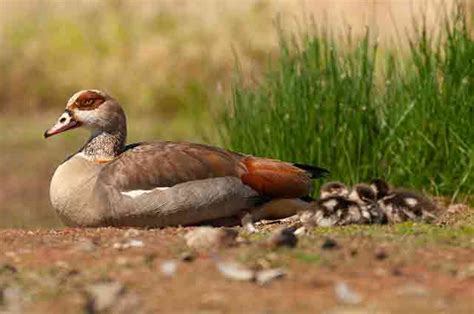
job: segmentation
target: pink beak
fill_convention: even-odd
[[[81,123],[72,118],[69,112],[67,110],[59,119],[57,123],[52,127],[50,129],[46,130],[44,134],[44,138],[47,138],[54,135],[76,128],[81,126]]]

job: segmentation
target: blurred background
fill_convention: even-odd
[[[107,91],[122,103],[129,117],[129,141],[157,139],[194,141],[226,146],[249,153],[259,153],[281,158],[293,158],[326,166],[334,155],[311,152],[308,158],[289,154],[279,147],[265,150],[271,143],[254,143],[251,137],[258,137],[258,129],[246,129],[234,121],[246,122],[247,116],[234,116],[240,100],[236,99],[236,91],[258,90],[277,68],[285,49],[282,45],[282,34],[314,34],[318,39],[322,32],[334,40],[347,43],[348,37],[367,39],[369,48],[376,44],[379,52],[397,51],[397,55],[410,54],[410,37],[418,35],[415,20],[433,35],[446,30],[445,13],[451,12],[456,4],[462,3],[468,26],[472,24],[473,1],[347,0],[268,1],[258,0],[206,0],[200,1],[184,0],[136,1],[130,0],[88,1],[48,1],[0,0],[0,227],[55,227],[61,225],[49,203],[49,181],[57,165],[82,144],[89,135],[80,129],[46,141],[41,136],[62,111],[68,98],[76,91],[91,88]],[[427,182],[426,191],[446,196],[469,195],[472,191],[472,168],[472,141],[465,141],[473,133],[470,127],[460,140],[461,155],[453,157],[465,160],[452,186],[443,190],[443,186],[429,179],[414,182],[417,187]],[[410,170],[395,178],[400,184],[416,169],[415,165]],[[379,172],[366,172],[362,175],[351,175],[347,178],[354,181]],[[472,51],[472,35],[467,38],[467,57]],[[343,168],[334,171],[334,179],[345,173]],[[291,141],[281,143],[296,150]],[[296,39],[304,49],[307,41]],[[473,99],[471,92],[464,101],[468,103]],[[235,128],[248,132],[251,136],[239,133]],[[472,76],[465,84],[472,88]],[[447,154],[456,154],[453,148]],[[301,129],[305,126],[295,121]]]

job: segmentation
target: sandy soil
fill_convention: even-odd
[[[271,233],[283,225],[279,223],[260,226],[257,233],[249,234],[240,229],[237,244],[219,250],[195,252],[188,247],[183,236],[194,228],[167,228],[159,230],[145,230],[105,228],[98,229],[14,230],[0,230],[0,310],[42,313],[95,313],[102,309],[112,313],[165,313],[178,312],[191,313],[314,313],[318,312],[339,313],[435,313],[474,313],[474,244],[473,211],[469,210],[442,226],[409,223],[391,226],[358,226],[313,229],[308,235],[300,236],[296,248],[272,248],[265,244]],[[227,278],[218,271],[217,263],[232,261],[254,270],[281,268],[287,275],[263,285],[251,281],[238,281]],[[119,289],[102,288],[96,294],[89,292],[102,283]],[[162,271],[169,264],[178,267],[174,270]],[[350,291],[336,292],[336,285],[340,289],[345,285]],[[328,244],[328,239],[335,240],[335,248]]]

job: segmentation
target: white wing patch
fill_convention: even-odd
[[[134,190],[123,192],[121,192],[122,195],[127,196],[133,198],[135,198],[145,194],[151,193],[155,191],[161,191],[169,189],[171,187],[159,187],[154,189],[148,190]]]

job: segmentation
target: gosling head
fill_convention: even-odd
[[[384,180],[380,178],[376,178],[371,181],[370,186],[375,193],[377,199],[380,199],[388,195],[390,190],[390,188],[387,182]]]
[[[320,198],[326,198],[332,196],[336,196],[347,197],[349,194],[349,190],[346,185],[340,182],[335,181],[333,182],[329,182],[323,185],[320,190]]]

